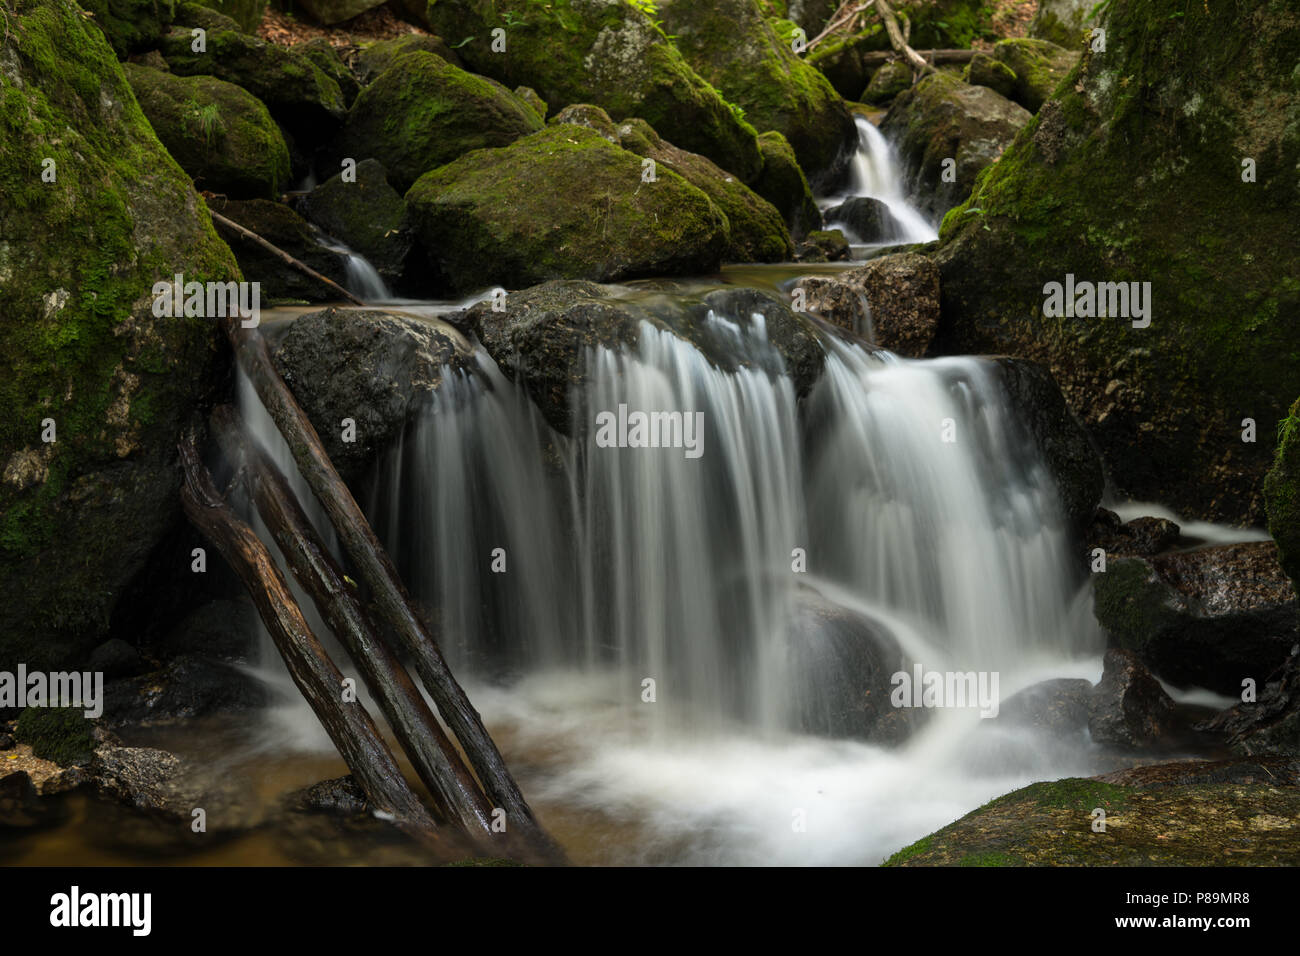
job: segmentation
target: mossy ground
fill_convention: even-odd
[[[15,735],[18,740],[31,746],[33,755],[39,758],[53,761],[61,766],[84,762],[89,759],[95,748],[91,722],[80,708],[74,707],[59,708],[27,707],[16,722]]]

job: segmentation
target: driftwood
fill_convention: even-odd
[[[938,49],[914,51],[928,63],[934,65],[947,65],[967,63],[980,51],[968,49]],[[859,59],[865,65],[877,67],[898,58],[899,54],[892,51],[876,51],[859,55]]]
[[[335,292],[342,298],[356,305],[364,306],[366,303],[339,285],[252,231],[209,208],[210,217],[219,224],[233,231],[242,237],[253,242],[294,268],[321,283]]]
[[[882,19],[892,47],[897,52],[903,56],[915,73],[921,74],[934,72],[934,67],[928,63],[913,49],[908,44],[908,39],[900,28],[897,17],[890,5],[889,0],[874,0],[875,6]]]
[[[493,806],[505,810],[507,826],[521,835],[538,852],[556,861],[564,856],[536,820],[479,715],[456,680],[416,609],[390,560],[351,493],[334,468],[311,423],[275,369],[263,337],[257,329],[244,329],[238,321],[228,317],[222,323],[239,363],[286,442],[300,472],[328,514],[346,554],[369,589],[383,623],[395,634],[434,700],[442,718],[460,744]]]
[[[372,806],[393,816],[395,825],[446,858],[465,853],[458,840],[440,828],[410,787],[372,719],[360,703],[343,703],[343,678],[308,625],[274,559],[251,528],[224,502],[201,462],[192,435],[178,445],[185,480],[180,499],[190,521],[211,541],[245,584],[294,681],[331,738]]]
[[[245,440],[237,412],[230,406],[219,406],[212,414],[213,430],[229,462],[240,465],[257,508],[297,580],[311,596],[326,622],[357,664],[402,747],[441,810],[473,838],[491,835],[491,808],[462,759],[387,643],[375,632],[345,576],[305,515],[285,477],[260,448]]]

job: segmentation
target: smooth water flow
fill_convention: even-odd
[[[935,226],[911,204],[903,186],[900,165],[896,152],[872,122],[864,116],[855,116],[858,133],[858,148],[851,162],[849,183],[845,193],[818,201],[824,210],[838,204],[851,197],[865,197],[877,199],[886,204],[899,229],[899,235],[890,241],[891,245],[933,241],[939,237]],[[828,221],[827,227],[837,225],[832,221]]]
[[[1087,770],[1086,740],[1070,748],[968,708],[933,712],[904,743],[889,747],[853,714],[869,691],[882,714],[894,671],[997,671],[1002,699],[1045,676],[1099,676],[1100,641],[1079,580],[1067,561],[1067,540],[1052,481],[1010,415],[990,364],[974,359],[910,361],[827,340],[824,373],[802,401],[766,336],[762,317],[708,313],[701,325],[737,359],[724,370],[682,337],[646,321],[635,348],[590,350],[582,383],[570,396],[574,437],[557,432],[483,352],[470,372],[448,368],[421,416],[378,465],[367,511],[429,616],[445,652],[509,755],[520,754],[532,799],[562,815],[580,807],[629,829],[627,840],[594,848],[584,859],[631,862],[877,862],[891,850],[1015,785]],[[630,411],[703,413],[699,457],[666,440],[657,447],[607,447],[594,423],[623,406]],[[790,820],[796,809],[817,818],[792,842]]]

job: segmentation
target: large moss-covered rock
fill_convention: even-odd
[[[126,74],[138,101],[158,137],[200,189],[226,194],[234,198],[275,198],[286,185],[290,176],[289,150],[280,131],[263,104],[241,88],[210,76],[180,77],[150,68],[126,63]]]
[[[355,68],[357,76],[365,84],[372,82],[391,66],[397,58],[408,53],[421,52],[432,53],[441,57],[448,63],[457,67],[464,67],[457,56],[440,37],[424,34],[410,34],[405,36],[372,42],[363,47],[357,57]]]
[[[1300,588],[1300,399],[1291,406],[1289,414],[1279,425],[1277,454],[1273,466],[1266,477],[1264,485],[1265,501],[1269,531],[1277,544],[1280,563],[1290,578]]]
[[[928,76],[895,99],[879,128],[895,144],[905,168],[905,184],[917,198],[918,207],[937,218],[969,195],[979,173],[997,159],[1031,117],[1026,110],[987,87],[968,85],[951,73],[941,72]],[[944,175],[950,167],[953,175]]]
[[[998,798],[892,855],[884,866],[1081,866],[1294,865],[1300,862],[1300,774],[1294,760],[1276,757],[1233,761],[1188,761],[1130,769],[1091,779],[1070,778],[1033,784]],[[1093,830],[1098,807],[1105,811],[1105,832]]]
[[[240,24],[231,17],[212,8],[195,2],[177,4],[173,21],[177,26],[200,27],[206,30],[229,30],[237,32],[241,30]]]
[[[450,65],[439,56],[426,52],[414,52],[401,56],[357,97],[344,129],[339,148],[352,159],[375,158],[382,162],[394,187],[404,192],[424,173],[445,164],[471,150],[505,145],[542,127],[536,113],[516,95],[493,83]]]
[[[622,0],[557,0],[543,5],[529,0],[432,0],[426,8],[426,22],[452,45],[470,68],[510,86],[529,85],[555,110],[574,103],[595,103],[617,120],[640,116],[676,146],[707,156],[724,169],[749,183],[762,169],[754,128],[707,82],[695,73],[655,24],[640,9]],[[494,30],[504,31],[505,52],[494,52]]]
[[[438,276],[451,290],[470,291],[497,284],[519,287],[556,278],[612,279],[653,275],[691,274],[715,271],[728,242],[728,220],[705,194],[669,169],[659,169],[656,183],[642,182],[643,160],[586,128],[562,123],[524,138],[507,147],[474,151],[421,177],[406,195],[425,255]]]
[[[731,174],[721,169],[706,157],[679,149],[661,138],[645,120],[633,119],[619,126],[622,145],[634,153],[656,161],[656,176],[660,167],[671,170],[705,193],[728,219],[728,245],[723,254],[724,260],[734,262],[773,262],[789,260],[794,252],[782,215],[772,205]]]
[[[298,0],[298,5],[307,13],[309,18],[324,25],[334,25],[353,18],[375,7],[381,6],[387,0]]]
[[[242,87],[264,103],[278,122],[306,145],[326,140],[344,119],[347,107],[338,83],[317,66],[310,57],[245,34],[228,31],[214,31],[206,34],[204,52],[193,50],[194,40],[189,29],[175,27],[162,39],[161,50],[171,70],[181,76],[210,75]]]
[[[1007,67],[1015,76],[1010,97],[1031,112],[1036,112],[1051,95],[1078,61],[1079,53],[1058,46],[1048,41],[1025,38],[1012,38],[998,42],[992,56]]]
[[[914,77],[911,67],[902,59],[888,61],[875,71],[866,87],[860,95],[860,100],[865,103],[878,105],[887,103],[912,86]]]
[[[345,105],[350,107],[360,90],[360,83],[350,67],[344,61],[337,48],[324,37],[316,37],[296,44],[290,48],[290,52],[305,57],[310,60],[326,75],[338,84]]]
[[[1300,14],[1284,2],[1252,0],[1236,11],[1163,1],[1115,0],[1108,10],[1106,54],[1091,53],[980,182],[967,204],[948,213],[941,231],[943,338],[949,351],[1022,353],[1046,362],[1102,447],[1117,492],[1141,500],[1160,500],[1188,515],[1262,524],[1262,480],[1272,461],[1272,443],[1243,441],[1243,418],[1255,419],[1261,434],[1286,414],[1300,376],[1300,181],[1300,105],[1294,66],[1300,58]],[[1150,325],[1136,328],[1131,318],[1052,318],[1044,315],[1045,284],[1065,282],[1067,274],[1082,282],[1150,282]],[[1255,181],[1243,181],[1243,160],[1253,160]]]
[[[821,228],[822,218],[807,180],[788,141],[779,132],[769,131],[759,135],[759,144],[763,160],[763,168],[758,178],[751,184],[754,191],[778,209],[785,219],[793,235],[800,236]]]
[[[234,258],[216,235],[193,185],[155,137],[106,41],[75,4],[64,0],[19,0],[8,7],[7,33],[0,34],[0,332],[6,344],[6,371],[0,381],[0,551],[0,664],[50,668],[66,663],[99,644],[117,597],[179,515],[175,440],[198,402],[210,392],[219,355],[213,324],[200,318],[160,318],[153,315],[153,283],[181,272],[189,282],[238,279]],[[45,419],[54,421],[56,442],[42,442]]]
[[[101,30],[119,58],[123,59],[129,54],[153,48],[173,21],[176,8],[175,0],[85,0],[82,6],[94,18],[90,21]]]
[[[345,179],[342,172],[324,182],[301,200],[301,211],[310,221],[366,258],[391,287],[402,283],[406,279],[407,262],[413,243],[405,201],[388,183],[384,169],[376,160],[367,159],[357,165],[354,178]]]
[[[1076,49],[1095,22],[1091,15],[1092,11],[1098,4],[1093,0],[1039,0],[1037,11],[1029,27],[1029,37],[1046,40],[1068,49]]]
[[[758,131],[779,130],[792,145],[800,165],[815,187],[830,184],[841,174],[856,144],[856,129],[848,109],[824,76],[793,53],[791,41],[778,35],[761,11],[756,0],[715,0],[706,4],[690,0],[659,0],[658,9],[665,30],[693,68],[729,100],[742,108],[749,123]]]

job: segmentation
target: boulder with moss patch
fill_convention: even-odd
[[[323,37],[315,37],[308,40],[293,44],[289,52],[308,58],[325,74],[338,84],[345,106],[350,107],[360,90],[360,84],[357,78],[336,47]]]
[[[1279,0],[1251,0],[1238,10],[1184,6],[1174,0],[1114,0],[1106,16],[1107,53],[1084,51],[1082,63],[977,185],[969,201],[945,217],[937,256],[943,275],[942,348],[953,353],[1008,352],[1045,361],[1100,445],[1119,495],[1163,502],[1188,516],[1253,524],[1264,520],[1262,485],[1273,458],[1269,443],[1241,441],[1243,416],[1264,424],[1285,418],[1300,372],[1300,187],[1293,172],[1300,163],[1300,99],[1293,74],[1300,55],[1300,13]],[[1076,318],[1044,315],[1044,286],[1071,276],[1090,283],[1139,283],[1149,324],[1118,298],[1108,317]],[[1240,157],[1259,157],[1256,182],[1243,182]],[[1251,104],[1276,103],[1266,114]],[[1258,24],[1248,37],[1241,24]]]
[[[883,65],[873,73],[869,82],[860,97],[862,102],[877,105],[886,104],[911,87],[914,79],[911,67],[902,60],[891,60]]]
[[[1039,0],[1037,11],[1029,26],[1029,36],[1035,38],[1049,41],[1067,49],[1076,49],[1095,24],[1092,12],[1098,5],[1096,0]]]
[[[1031,112],[1036,112],[1051,95],[1078,62],[1079,54],[1047,41],[1028,38],[1011,38],[999,42],[994,48],[993,57],[1008,68],[1015,77],[1010,97]]]
[[[85,716],[84,707],[36,707],[28,706],[16,721],[15,736],[18,741],[31,746],[33,756],[52,761],[61,766],[87,763],[95,750],[92,721]]]
[[[411,34],[405,36],[373,42],[363,46],[356,59],[355,71],[362,84],[370,84],[383,73],[400,57],[409,53],[422,52],[435,54],[453,66],[464,68],[457,56],[440,37],[423,34]]]
[[[330,236],[341,241],[354,251],[365,257],[391,287],[400,285],[415,277],[408,277],[408,258],[414,245],[405,202],[388,182],[383,166],[377,160],[367,159],[357,164],[354,177],[347,179],[340,173],[318,186],[301,200],[299,208],[306,217]],[[419,292],[417,281],[412,291]]]
[[[234,258],[216,234],[192,183],[155,137],[105,39],[69,0],[16,0],[0,44],[0,196],[0,331],[6,343],[7,369],[0,382],[0,555],[0,658],[47,670],[77,659],[102,641],[115,602],[179,515],[175,445],[183,426],[215,385],[220,358],[213,323],[200,318],[159,318],[153,313],[153,284],[182,272],[187,281],[227,281],[240,278]]]
[[[474,149],[504,146],[541,128],[541,121],[527,104],[501,86],[454,67],[435,54],[419,51],[402,55],[359,95],[350,112],[338,147],[348,156],[358,159],[372,157],[382,161],[393,186],[404,193],[423,174]]]
[[[969,195],[979,173],[996,161],[1031,117],[1026,110],[985,86],[970,86],[952,73],[940,72],[927,77],[897,97],[880,125],[881,132],[895,144],[905,168],[905,183],[924,211],[938,217]],[[946,175],[951,160],[953,176]]]
[[[1013,69],[1004,62],[984,53],[978,53],[973,56],[964,75],[969,84],[988,87],[1006,98],[1014,98],[1017,82],[1017,76]]]
[[[760,9],[757,0],[714,0],[708,4],[689,0],[660,0],[657,9],[665,30],[696,72],[742,109],[748,122],[758,131],[776,130],[785,136],[814,187],[830,185],[840,178],[856,145],[856,130],[849,110],[823,75],[792,52],[792,38],[779,36]]]
[[[337,284],[343,285],[346,279],[343,255],[328,245],[321,234],[286,204],[262,199],[242,200],[216,200],[211,205],[214,211],[251,231]],[[218,225],[218,231],[229,243],[247,280],[259,282],[262,301],[336,301],[339,297],[338,293],[319,281],[310,277],[253,241],[224,225]]]
[[[593,103],[605,109],[616,121],[640,116],[677,146],[707,156],[721,167],[749,183],[762,169],[754,128],[707,82],[699,76],[647,15],[630,3],[601,0],[558,0],[544,5],[526,0],[436,0],[428,5],[424,16],[433,29],[455,46],[457,53],[472,69],[512,87],[528,85],[555,109],[575,103]],[[506,55],[493,50],[493,29],[505,29]]]
[[[263,104],[241,88],[210,76],[180,77],[147,67],[125,64],[125,70],[135,96],[158,137],[199,188],[238,198],[275,198],[287,184],[290,173],[289,150],[280,131]]]
[[[130,54],[147,50],[155,46],[173,21],[176,10],[175,0],[87,0],[82,6],[92,17],[91,22],[101,31],[119,58],[124,59]]]
[[[642,182],[642,160],[588,129],[568,124],[553,126],[501,148],[477,150],[422,176],[406,195],[428,263],[449,289],[464,292],[507,283],[516,288],[556,278],[613,279],[655,275],[695,274],[715,271],[728,244],[728,222],[709,197],[671,170],[661,169],[654,184]]]
[[[724,260],[734,262],[776,262],[788,260],[794,250],[783,219],[777,209],[740,181],[705,157],[678,148],[662,139],[648,123],[639,119],[632,119],[618,126],[623,146],[643,157],[654,160],[656,177],[660,168],[667,168],[704,192],[727,217],[729,241],[723,255]]]
[[[774,206],[783,216],[793,235],[799,237],[822,227],[822,217],[807,179],[799,165],[793,150],[783,135],[775,131],[769,131],[759,135],[759,144],[763,160],[763,169],[758,178],[751,184],[754,191]]]

